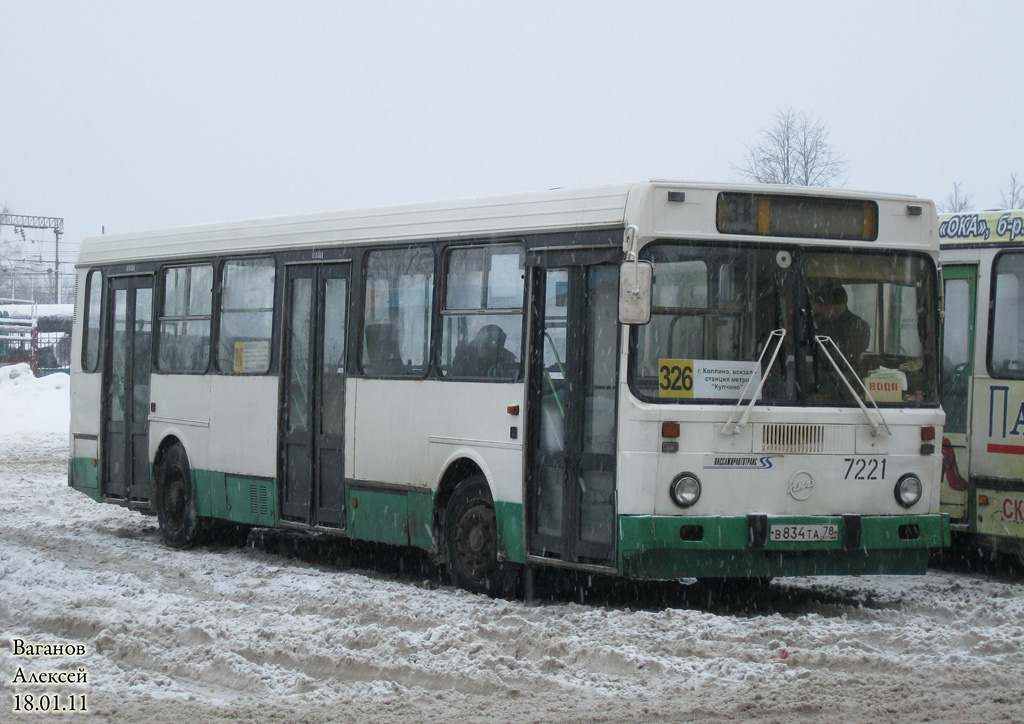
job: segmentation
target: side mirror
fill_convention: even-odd
[[[620,266],[619,287],[619,321],[623,324],[645,325],[650,321],[652,302],[653,264],[648,261],[626,261]]]

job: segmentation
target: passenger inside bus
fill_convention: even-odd
[[[833,340],[851,364],[856,365],[869,345],[871,333],[870,327],[866,321],[852,312],[847,305],[849,296],[841,284],[821,289],[813,296],[814,334],[828,336]]]
[[[365,331],[365,357],[363,367],[366,374],[387,376],[401,374],[405,371],[406,366],[402,358],[394,325],[386,323],[366,324]]]
[[[451,370],[453,376],[473,377],[513,378],[518,370],[518,361],[514,354],[505,348],[506,334],[502,328],[495,324],[487,324],[480,328],[471,342],[459,345],[454,357]]]

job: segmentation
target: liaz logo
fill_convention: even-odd
[[[812,476],[808,473],[803,471],[796,474],[791,480],[788,491],[788,494],[798,501],[805,501],[810,498],[814,491],[815,484]]]

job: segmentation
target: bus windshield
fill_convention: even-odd
[[[747,400],[762,380],[758,404],[795,405],[857,405],[840,375],[843,371],[857,394],[864,395],[859,378],[877,404],[937,403],[937,340],[936,273],[933,261],[923,254],[798,247],[655,242],[644,249],[643,257],[653,262],[655,270],[651,323],[632,328],[630,382],[636,394],[649,401],[735,404],[748,380]],[[826,354],[817,340],[825,335],[835,343]],[[774,330],[784,331],[777,356],[774,350],[780,335],[771,336]]]

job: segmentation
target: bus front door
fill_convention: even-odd
[[[941,512],[948,513],[952,523],[966,523],[968,515],[968,484],[970,457],[970,437],[976,303],[977,267],[970,265],[950,265],[942,267],[945,307],[942,337],[942,388],[941,403],[947,414],[943,442],[943,471],[941,491]]]
[[[153,277],[118,277],[110,279],[107,288],[107,332],[103,382],[102,484],[104,497],[131,505],[147,503],[150,493],[150,471],[148,446],[152,345]]]
[[[344,452],[347,306],[348,302],[348,266],[343,264],[289,266],[287,274],[282,393],[279,428],[281,454],[280,469],[282,518],[288,521],[344,529]]]
[[[581,251],[558,255],[533,270],[529,415],[530,457],[527,478],[528,553],[532,556],[569,563],[614,566],[616,550],[616,401],[619,355],[619,326],[617,320],[618,267],[592,258],[580,264]]]

